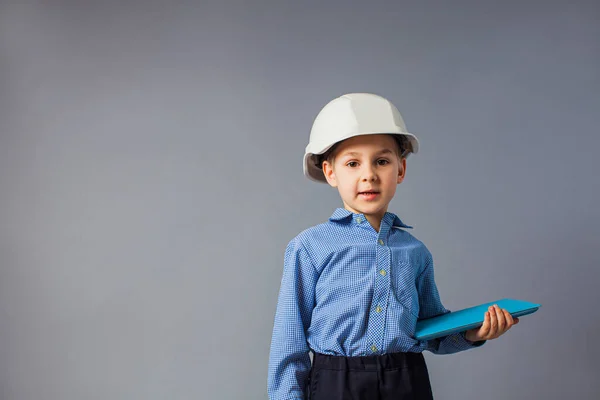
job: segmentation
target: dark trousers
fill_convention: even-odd
[[[315,353],[309,379],[309,386],[307,390],[307,399],[314,400],[427,400],[433,399],[428,372],[424,357],[421,353],[393,353],[374,356],[347,357],[339,356],[332,356]]]

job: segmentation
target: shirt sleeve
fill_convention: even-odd
[[[434,275],[433,260],[431,253],[426,249],[425,261],[423,269],[417,279],[417,287],[419,295],[419,319],[423,319],[441,315],[451,312],[443,306],[435,281]],[[471,342],[466,339],[464,331],[439,338],[433,339],[427,341],[427,350],[435,354],[450,354],[459,352],[482,346],[486,341]]]
[[[307,251],[299,239],[295,238],[288,245],[285,252],[283,273],[274,321],[274,325],[270,349],[267,387],[270,400],[304,399],[304,394],[310,367],[309,348],[306,337],[306,333],[310,325],[312,312],[315,302],[315,286],[318,278],[318,274],[311,261]]]

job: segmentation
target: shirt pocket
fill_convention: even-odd
[[[411,314],[414,318],[418,318],[420,309],[419,302],[419,296],[417,288],[415,274],[412,265],[409,263],[402,262],[397,265],[398,268],[395,274],[395,278],[393,280],[393,292],[396,298],[402,307]]]

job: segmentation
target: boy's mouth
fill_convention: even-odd
[[[379,194],[379,192],[375,191],[367,191],[363,192],[360,192],[358,193],[360,197],[366,200],[372,200],[376,198]]]

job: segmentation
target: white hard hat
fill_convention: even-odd
[[[378,95],[367,93],[352,93],[343,95],[329,102],[318,114],[311,129],[309,143],[306,148],[304,158],[304,173],[309,179],[319,182],[326,182],[319,160],[321,155],[331,148],[336,143],[358,135],[377,134],[390,134],[403,136],[407,138],[410,145],[405,155],[418,152],[419,144],[415,135],[407,132],[403,119],[397,108],[388,100]]]

